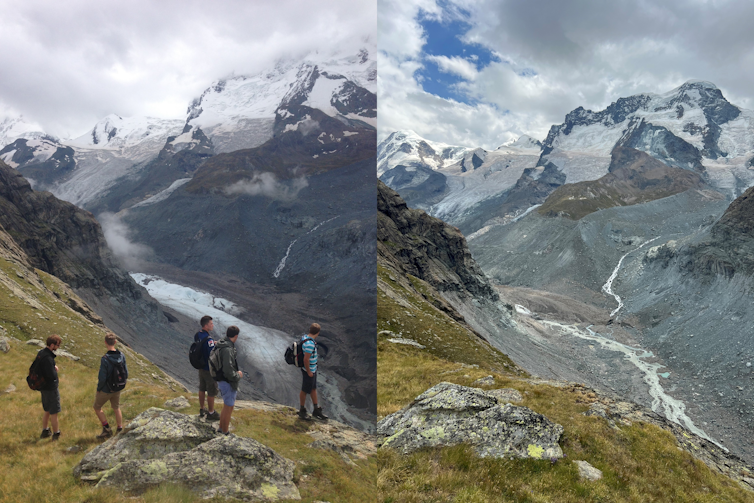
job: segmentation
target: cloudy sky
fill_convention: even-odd
[[[378,0],[378,71],[379,139],[384,139],[392,130],[411,129],[430,140],[491,149],[524,133],[543,141],[551,124],[562,123],[566,113],[579,106],[599,111],[620,97],[646,92],[665,93],[690,79],[709,80],[718,86],[729,101],[743,108],[754,108],[754,30],[750,29],[754,13],[754,2],[717,0],[618,0],[609,2],[595,0]]]
[[[309,51],[356,50],[363,45],[363,37],[371,34],[373,41],[376,28],[376,0],[253,0],[224,0],[218,3],[201,0],[134,0],[115,2],[88,0],[45,1],[25,0],[3,0],[0,4],[0,118],[22,114],[26,120],[39,124],[46,132],[65,138],[83,135],[101,118],[111,113],[123,116],[149,116],[165,118],[185,118],[187,105],[215,80],[232,75],[255,73],[270,67],[279,58],[295,57]]]

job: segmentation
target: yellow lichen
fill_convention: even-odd
[[[260,488],[262,493],[266,498],[273,499],[277,499],[280,492],[279,488],[271,484],[263,483]]]
[[[534,444],[529,444],[527,448],[527,450],[529,457],[537,459],[541,459],[545,451],[546,450],[542,447]]]

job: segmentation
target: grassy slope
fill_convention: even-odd
[[[522,404],[564,426],[565,431],[561,443],[566,458],[556,462],[531,460],[497,460],[477,458],[468,446],[459,446],[424,450],[405,456],[388,449],[380,449],[378,456],[378,494],[382,502],[418,502],[441,501],[464,502],[717,502],[742,502],[754,500],[754,495],[726,477],[714,473],[705,465],[680,448],[671,434],[657,427],[640,422],[612,429],[603,418],[583,416],[594,396],[586,389],[576,386],[561,388],[531,382],[516,375],[511,366],[501,368],[500,363],[508,359],[502,354],[492,357],[493,348],[480,344],[475,336],[448,317],[441,318],[416,290],[409,290],[392,279],[382,266],[378,271],[378,330],[389,330],[429,346],[425,349],[391,343],[384,334],[378,337],[378,418],[383,417],[405,406],[429,387],[443,381],[469,385],[476,379],[492,374],[496,379],[495,388],[507,387],[519,390],[524,398]],[[596,482],[581,482],[573,460],[584,460],[603,471],[603,479]],[[436,314],[419,318],[419,312]],[[403,299],[396,299],[396,292],[403,293]]]
[[[60,301],[73,293],[57,279],[40,271],[32,271],[0,255],[0,324],[10,336],[23,340],[34,338],[44,339],[51,333],[59,333],[64,339],[62,348],[83,358],[77,362],[58,356],[62,411],[59,416],[62,435],[58,443],[40,439],[42,410],[39,393],[28,388],[25,381],[29,366],[39,348],[12,341],[9,353],[0,353],[0,393],[12,383],[17,391],[0,395],[0,502],[36,501],[55,502],[200,501],[195,494],[180,487],[162,486],[135,499],[112,490],[101,490],[77,481],[72,474],[73,468],[89,450],[99,443],[95,438],[101,428],[92,410],[100,358],[105,353],[103,328],[94,325]],[[356,466],[348,466],[336,453],[305,447],[314,440],[305,432],[314,425],[298,422],[293,411],[263,412],[248,410],[234,411],[232,424],[237,435],[251,437],[269,446],[282,455],[297,462],[296,477],[303,501],[327,500],[333,502],[370,501],[374,496],[374,484],[362,482],[376,479],[376,462],[374,458],[356,462]],[[148,407],[163,407],[164,400],[180,396],[180,386],[140,355],[121,347],[128,359],[130,378],[121,400],[123,415],[126,422]],[[36,310],[18,296],[32,297],[38,304]],[[196,413],[197,401],[193,396],[190,413]],[[83,449],[76,453],[66,452],[73,445]],[[104,409],[112,423],[113,415],[107,404]]]

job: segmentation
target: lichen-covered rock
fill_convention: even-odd
[[[114,437],[87,454],[73,472],[81,480],[97,482],[97,486],[114,486],[126,491],[140,493],[156,485],[166,482],[180,483],[205,498],[218,497],[260,501],[272,501],[280,499],[301,499],[298,490],[293,482],[294,463],[282,457],[269,448],[252,439],[217,433],[210,424],[200,421],[195,417],[151,407],[127,425],[123,434]]]
[[[165,407],[169,407],[177,409],[182,409],[190,407],[190,404],[187,398],[182,396],[172,399],[168,400],[163,404]]]
[[[120,462],[137,459],[144,460],[158,459],[175,452],[187,451],[216,437],[218,433],[211,424],[199,421],[196,417],[156,408],[151,408],[137,416],[126,426],[123,433],[112,438],[86,454],[80,463],[74,469],[74,474],[83,480],[98,481],[106,470],[110,469]]]
[[[5,353],[9,352],[10,348],[10,344],[8,339],[5,337],[1,337],[0,335],[0,350],[4,352]]]
[[[169,454],[160,459],[127,461],[118,464],[104,474],[96,487],[115,486],[127,491],[139,493],[149,488],[168,481],[179,482],[205,498],[219,497],[271,501],[282,499],[301,499],[298,490],[292,480],[295,464],[253,439],[222,435],[189,451]]]
[[[444,382],[431,388],[415,399],[410,406],[386,417],[378,423],[377,433],[385,437],[381,447],[393,448],[406,453],[425,447],[455,445],[464,443],[472,445],[481,457],[505,457],[547,459],[562,458],[563,454],[558,443],[564,428],[528,408],[509,405],[501,405],[495,396],[483,390]]]

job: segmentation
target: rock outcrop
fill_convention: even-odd
[[[472,445],[480,457],[558,459],[564,456],[558,443],[564,428],[527,408],[500,403],[494,395],[480,389],[444,382],[436,385],[417,397],[411,405],[386,417],[378,423],[378,434],[385,436],[382,446],[397,449],[405,454],[424,447],[449,446],[463,443]]]
[[[186,486],[204,498],[220,497],[269,501],[281,499],[301,499],[293,480],[294,464],[253,439],[219,434],[210,424],[200,421],[195,417],[151,407],[135,418],[124,430],[123,434],[117,435],[88,453],[74,469],[74,475],[83,481],[96,482],[98,487],[114,486],[126,491],[138,493],[165,482],[174,482]]]

